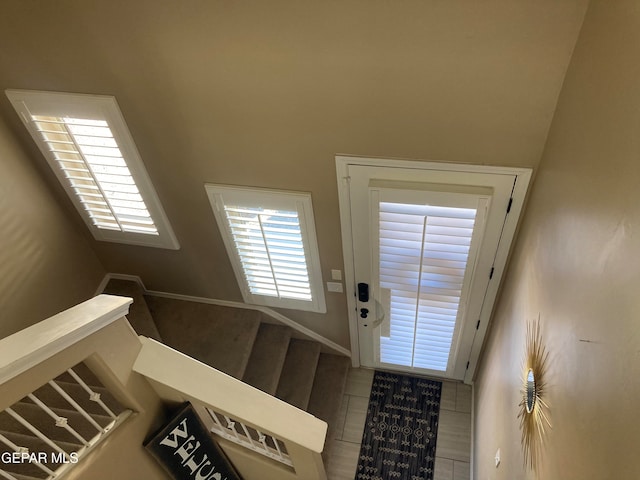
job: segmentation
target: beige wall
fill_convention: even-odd
[[[71,221],[41,176],[7,127],[4,119],[0,117],[0,338],[6,336],[74,305],[92,296],[105,272],[87,240],[82,234],[79,225]]]
[[[563,88],[545,152],[538,174],[484,357],[483,367],[475,385],[476,480],[540,478],[546,480],[597,479],[628,479],[640,477],[640,457],[637,452],[640,424],[637,408],[640,397],[640,295],[640,135],[640,8],[637,1],[592,1]],[[523,472],[518,425],[516,418],[526,321],[540,315],[544,340],[550,355],[548,398],[553,429],[549,433],[539,476]],[[496,448],[501,447],[502,463],[497,470],[492,463]]]
[[[204,191],[204,182],[247,185],[312,192],[323,275],[329,281],[331,269],[343,269],[334,157],[336,153],[534,167],[540,158],[560,87],[588,0],[405,2],[354,0],[335,2],[260,1],[238,2],[217,1],[159,2],[154,0],[76,1],[43,2],[4,0],[0,22],[0,87],[43,89],[115,95],[182,247],[179,252],[103,243],[93,245],[107,271],[140,275],[150,289],[237,301],[242,300]],[[341,294],[327,293],[328,314],[284,313],[342,345],[348,346],[345,297]],[[21,128],[6,99],[0,101],[0,111],[19,132]]]

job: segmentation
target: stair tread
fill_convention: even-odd
[[[254,310],[238,309],[209,304],[151,296],[146,296],[147,303],[161,336],[166,344],[200,361],[239,379],[244,374],[260,324],[260,312]]]
[[[104,293],[113,295],[124,296],[133,298],[133,303],[130,307],[127,318],[134,329],[138,334],[154,339],[158,341],[162,341],[159,331],[146,303],[143,290],[138,283],[134,281],[115,279],[111,279],[105,288]]]
[[[11,407],[15,412],[26,420],[44,434],[53,440],[74,443],[79,441],[75,436],[63,428],[55,426],[55,420],[38,406],[32,403],[22,402],[17,402]],[[69,426],[86,440],[89,440],[99,433],[98,429],[79,413],[74,410],[51,408],[58,415],[67,418]],[[11,416],[7,411],[0,412],[0,430],[29,435],[33,435],[28,429]],[[113,420],[109,417],[95,415],[91,415],[95,422],[103,428],[107,426]]]
[[[287,353],[291,335],[291,330],[284,326],[262,323],[259,329],[243,379],[243,381],[269,394],[274,395],[276,391]]]
[[[96,402],[91,400],[88,394],[81,385],[75,382],[71,382],[55,379],[55,383],[67,393],[86,411],[91,414],[108,416],[107,412]],[[33,392],[33,395],[52,409],[58,409],[74,410],[71,404],[51,386],[47,383]],[[92,391],[100,395],[100,399],[115,415],[119,415],[124,409],[111,395],[105,387],[99,386],[90,386]],[[26,396],[22,401],[29,403],[35,403]]]
[[[327,441],[332,438],[336,427],[338,414],[344,394],[347,377],[351,362],[348,357],[330,354],[322,353],[319,359],[310,400],[307,411],[328,424]]]
[[[102,387],[103,385],[90,368],[83,362],[81,362],[71,368],[82,380],[90,386],[98,386]],[[56,382],[57,380],[74,383],[77,381],[66,371],[55,378]]]
[[[301,409],[306,410],[310,397],[321,348],[319,343],[311,341],[292,339],[290,343],[280,379],[276,393],[276,397]]]
[[[37,405],[28,400],[22,400],[12,405],[12,407],[15,411],[36,412],[39,414],[41,412],[49,418],[52,418]],[[61,416],[68,417],[84,418],[73,406],[69,405],[66,407],[58,407],[48,406],[55,413]],[[91,417],[95,419],[97,423],[105,423],[105,425],[111,422],[112,418],[105,413],[98,414],[91,414]]]
[[[17,445],[19,446],[28,448],[30,452],[45,451],[54,450],[44,442],[35,436],[19,433],[0,430],[0,433]],[[76,451],[82,446],[79,441],[75,443],[68,442],[57,440],[55,440],[55,443],[64,450],[69,453]]]

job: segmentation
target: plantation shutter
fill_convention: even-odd
[[[380,362],[441,371],[446,370],[466,285],[469,281],[468,267],[477,209],[384,202],[379,202],[379,287],[391,290],[390,313],[390,336],[380,338]]]
[[[310,301],[312,298],[306,259],[298,215],[297,211],[273,211],[256,208],[229,206],[225,205],[225,212],[230,225],[232,235],[241,262],[248,286],[252,294],[265,295],[280,298],[289,298]]]
[[[325,313],[326,311],[311,199],[309,194],[242,187],[208,184],[206,188],[215,216],[244,299],[248,303]]]
[[[55,160],[91,221],[97,228],[152,235],[158,235],[158,231],[107,122],[102,120],[94,120],[64,117],[56,117],[33,115],[32,121]]]

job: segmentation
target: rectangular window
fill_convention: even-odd
[[[464,292],[468,290],[465,283],[471,281],[467,271],[477,212],[477,208],[466,208],[379,202],[379,252],[380,256],[379,275],[381,288],[390,290],[390,333],[380,338],[380,361],[384,363],[441,371],[447,370],[455,329]]]
[[[247,303],[326,313],[311,199],[309,194],[217,185],[210,184],[205,187],[244,298]]]
[[[114,97],[45,92],[7,90],[6,94],[95,237],[100,240],[174,249],[179,248],[178,244],[143,165]]]

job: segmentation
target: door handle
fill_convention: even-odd
[[[384,337],[390,337],[391,334],[390,329],[390,319],[389,317],[391,309],[391,290],[386,288],[381,288],[379,293],[380,301],[374,298],[376,310],[376,315],[377,317],[373,324],[373,328],[380,327],[380,335]]]
[[[360,311],[360,317],[364,319],[366,319],[368,315],[369,311],[367,308],[361,308]]]

